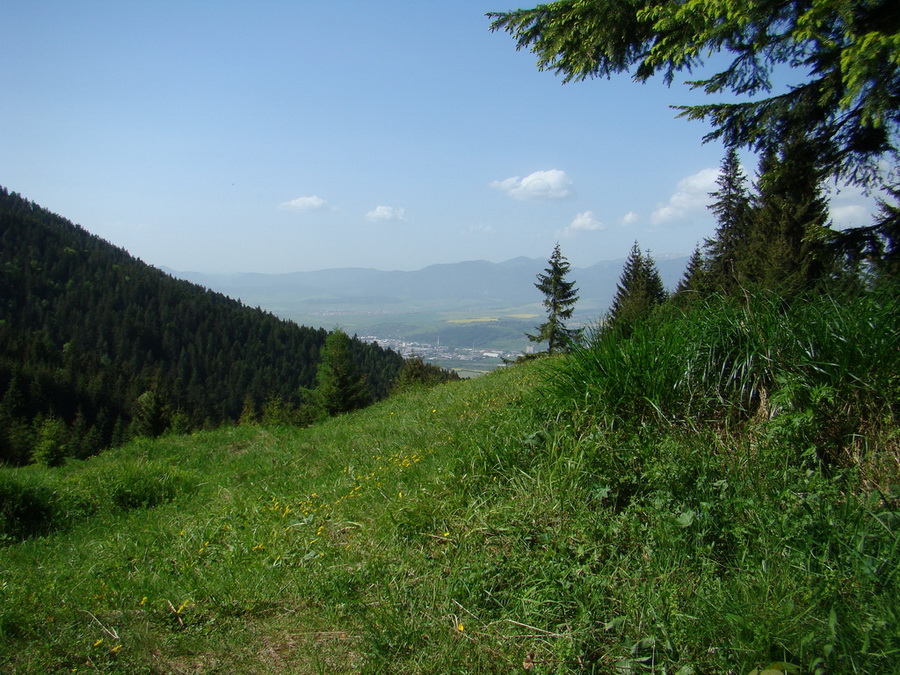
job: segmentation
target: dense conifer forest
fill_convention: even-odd
[[[303,402],[303,390],[315,386],[319,354],[328,334],[323,330],[299,326],[199,286],[172,277],[13,192],[0,187],[0,463],[19,464],[30,462],[37,447],[45,447],[46,459],[88,456],[137,435],[158,435],[166,430],[185,431],[275,411],[295,410]],[[352,339],[352,354],[375,399],[386,397],[404,362],[398,353]]]

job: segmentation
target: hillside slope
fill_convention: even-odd
[[[784,673],[896,673],[900,595],[900,503],[896,416],[898,311],[890,295],[834,303],[824,298],[797,312],[724,305],[640,328],[628,342],[602,341],[571,357],[526,363],[473,380],[413,391],[307,429],[248,426],[149,440],[59,469],[0,470],[0,490],[7,499],[5,547],[0,550],[4,592],[0,601],[0,665],[9,672],[61,672],[84,668],[121,673],[510,672],[590,672],[749,673],[755,668]]]
[[[47,419],[60,420],[65,428],[67,454],[83,457],[138,433],[156,433],[173,424],[183,430],[237,419],[246,405],[258,407],[270,399],[296,402],[300,388],[313,386],[325,330],[302,327],[199,286],[171,277],[60,217],[0,187],[0,462],[26,463],[37,440],[36,431]],[[399,354],[354,340],[353,350],[376,396],[384,397],[403,363]],[[143,416],[143,428],[135,428],[136,418]]]

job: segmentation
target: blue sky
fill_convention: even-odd
[[[533,54],[518,51],[509,35],[490,32],[486,12],[518,8],[506,0],[389,0],[201,1],[57,2],[34,0],[6,4],[0,31],[0,184],[66,217],[154,265],[201,272],[285,272],[340,267],[413,270],[430,264],[482,259],[499,262],[519,256],[548,258],[556,241],[575,267],[625,256],[634,240],[657,254],[687,254],[715,229],[706,207],[723,151],[718,144],[703,145],[704,124],[677,119],[670,105],[700,102],[703,96],[678,83],[668,88],[659,80],[640,85],[625,77],[563,85],[555,75],[537,71]],[[872,200],[845,189],[831,203],[836,225],[867,224]],[[755,158],[746,157],[748,172],[755,171]]]

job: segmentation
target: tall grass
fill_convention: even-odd
[[[639,326],[628,340],[611,331],[598,331],[554,378],[552,387],[559,408],[580,410],[613,427],[658,423],[688,426],[712,422],[724,425],[742,422],[752,418],[779,419],[781,429],[794,428],[796,444],[815,448],[828,461],[839,461],[867,426],[880,425],[885,429],[895,429],[900,378],[900,307],[895,296],[887,291],[834,298],[820,294],[787,306],[775,295],[759,293],[740,302],[716,296],[680,315],[668,308]]]

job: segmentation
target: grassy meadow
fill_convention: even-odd
[[[0,670],[13,673],[672,673],[900,673],[900,471],[897,424],[900,325],[896,298],[886,292],[841,300],[819,297],[787,309],[766,296],[737,306],[715,299],[685,315],[660,316],[637,328],[628,341],[600,334],[575,355],[527,362],[477,378],[403,393],[364,410],[307,428],[242,426],[136,442],[88,460],[55,468],[0,469]]]

